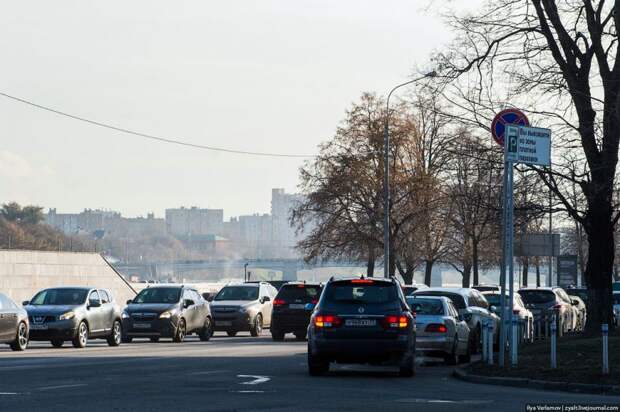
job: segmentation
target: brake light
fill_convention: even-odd
[[[354,279],[350,281],[350,283],[357,284],[373,284],[374,282],[373,280],[369,279]]]
[[[447,327],[443,324],[428,324],[425,329],[426,332],[435,333],[447,333]]]
[[[282,299],[274,299],[273,304],[273,306],[281,306],[286,304],[286,301]]]
[[[298,284],[297,287],[299,288],[303,288],[306,286],[303,284]]]
[[[401,315],[399,316],[393,315],[389,315],[384,317],[382,321],[383,326],[387,328],[397,328],[401,329],[403,328],[407,328],[409,324],[409,317]]]
[[[342,320],[338,316],[332,315],[317,315],[314,319],[314,323],[315,327],[319,328],[323,328],[338,327],[342,324]]]

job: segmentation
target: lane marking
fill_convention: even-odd
[[[242,378],[252,378],[252,380],[250,381],[242,382],[239,384],[246,385],[254,385],[261,384],[267,382],[271,380],[272,379],[266,376],[254,375],[237,375],[237,377]]]
[[[5,395],[20,395],[20,393],[14,392],[0,392],[0,396]]]
[[[187,375],[193,376],[200,375],[204,375],[221,373],[228,372],[228,370],[217,370],[213,371],[201,371],[190,373]]]
[[[42,391],[56,389],[70,388],[87,386],[87,384],[65,384],[67,385],[62,385],[50,386],[35,388],[38,390]]]

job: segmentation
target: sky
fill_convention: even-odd
[[[82,117],[149,134],[204,145],[249,151],[312,155],[318,153],[317,145],[332,137],[347,108],[367,90],[381,94],[420,71],[429,70],[429,54],[445,46],[453,36],[440,19],[438,7],[446,1],[420,0],[312,0],[162,1],[158,0],[42,1],[0,3],[0,92],[15,96]],[[212,152],[160,143],[75,121],[0,97],[0,202],[14,201],[56,208],[60,212],[78,212],[88,207],[120,211],[124,216],[139,216],[152,212],[161,217],[167,207],[194,206],[223,209],[226,217],[270,211],[271,188],[283,188],[288,192],[296,192],[301,158],[269,158]],[[473,7],[479,0],[453,0],[449,7]]]

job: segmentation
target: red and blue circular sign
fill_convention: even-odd
[[[525,114],[519,110],[514,108],[510,108],[500,111],[494,118],[491,125],[491,130],[492,136],[496,143],[503,147],[504,147],[504,134],[506,125],[529,126],[529,121]]]

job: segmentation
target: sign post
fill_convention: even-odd
[[[504,174],[502,224],[502,265],[500,275],[501,294],[500,299],[501,314],[500,333],[500,344],[498,362],[502,368],[505,363],[505,353],[507,337],[510,337],[511,363],[514,367],[517,362],[517,344],[516,337],[513,333],[507,334],[516,319],[513,312],[514,302],[514,227],[513,168],[515,163],[550,166],[550,130],[530,127],[526,116],[517,109],[507,109],[497,114],[492,124],[492,134],[496,142],[504,147]],[[508,302],[506,302],[506,283],[508,283]]]

